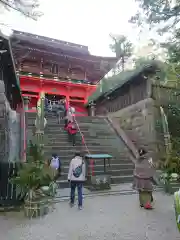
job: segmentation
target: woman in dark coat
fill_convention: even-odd
[[[145,208],[146,209],[152,209],[152,203],[153,199],[152,195],[153,189],[153,184],[152,182],[155,171],[155,169],[151,159],[148,156],[147,158],[147,153],[144,149],[140,149],[139,152],[139,157],[136,161],[135,163],[134,176],[133,188],[139,192],[139,198],[140,206]]]

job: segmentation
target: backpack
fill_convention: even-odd
[[[59,157],[54,158],[53,156],[50,162],[50,166],[55,169],[59,169],[61,167],[61,163]]]
[[[73,170],[73,175],[75,178],[79,178],[82,173],[82,167],[83,163],[77,167]]]

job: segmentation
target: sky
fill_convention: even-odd
[[[102,56],[115,56],[108,47],[111,42],[109,35],[110,33],[126,35],[135,45],[137,47],[142,44],[146,43],[148,39],[154,36],[155,34],[146,30],[139,36],[139,29],[136,27],[128,23],[129,18],[136,13],[138,7],[134,0],[62,0],[41,0],[40,10],[45,14],[36,21],[30,20],[13,11],[9,12],[6,11],[0,14],[0,22],[4,22],[15,29],[49,37],[89,46],[91,54]]]

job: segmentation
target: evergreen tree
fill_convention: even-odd
[[[110,48],[116,55],[116,56],[119,60],[118,64],[117,65],[118,70],[120,70],[124,71],[125,65],[125,63],[130,56],[132,56],[133,48],[133,47],[132,43],[128,40],[126,36],[122,35],[116,35],[110,34],[110,36],[112,40],[112,44],[110,44]]]
[[[156,26],[160,27],[161,32],[173,30],[172,29],[177,26],[180,21],[180,0],[172,1],[174,0],[135,0],[138,4],[139,5],[139,9],[135,16],[131,16],[130,22],[135,23],[139,25],[146,23],[151,25],[152,26]]]

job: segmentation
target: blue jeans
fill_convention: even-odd
[[[80,206],[82,206],[82,201],[83,197],[82,194],[82,190],[83,184],[78,182],[71,182],[71,195],[70,193],[71,204],[74,204],[75,198],[75,191],[77,186],[78,196],[78,206],[82,207]]]

